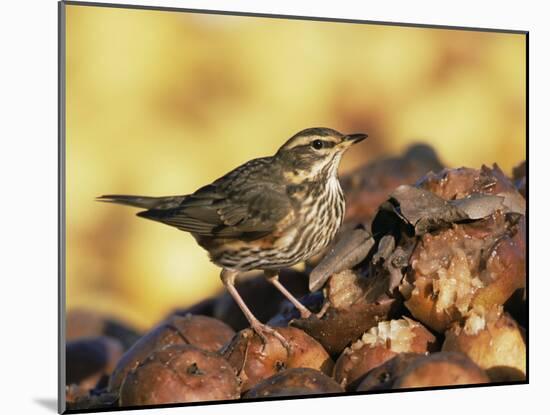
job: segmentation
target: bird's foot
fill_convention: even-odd
[[[291,347],[289,342],[275,329],[265,324],[263,324],[256,320],[251,323],[251,327],[258,335],[262,341],[263,344],[261,352],[264,354],[266,345],[269,341],[267,335],[271,335],[278,339],[285,348],[290,355]]]
[[[301,319],[307,319],[311,317],[312,313],[312,312],[307,309],[306,307],[299,303],[297,304],[295,304],[295,306],[298,310],[300,314]]]
[[[325,314],[330,307],[330,305],[331,305],[329,301],[325,301],[325,302],[322,306],[321,310],[317,313],[316,312],[315,316],[317,319],[321,319]]]

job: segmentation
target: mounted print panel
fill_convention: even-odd
[[[60,2],[60,368],[60,413],[267,400],[294,399],[339,395],[385,393],[441,388],[527,383],[527,300],[527,32],[302,17],[69,2]]]

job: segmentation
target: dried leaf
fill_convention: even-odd
[[[346,269],[349,269],[361,262],[369,253],[375,242],[371,234],[362,227],[359,227],[343,236],[340,240],[311,272],[309,278],[309,287],[310,291],[315,291],[321,288],[330,276]]]
[[[406,185],[402,185],[395,189],[387,203],[381,205],[381,210],[390,211],[414,228],[415,234],[419,235],[466,220],[478,220],[489,216],[498,210],[523,214],[525,210],[524,199],[517,193],[508,192],[497,195],[479,193],[471,194],[464,198],[448,201],[425,189]],[[373,226],[373,233],[376,222],[376,217]]]

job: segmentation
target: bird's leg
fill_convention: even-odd
[[[239,307],[249,322],[252,329],[256,332],[263,342],[263,351],[268,341],[266,334],[271,334],[280,341],[287,351],[290,353],[290,345],[286,339],[278,332],[273,328],[260,322],[254,315],[248,307],[234,286],[235,280],[238,273],[235,271],[223,269],[221,273],[221,279],[224,285]]]
[[[312,313],[293,296],[284,286],[280,283],[278,275],[278,271],[268,270],[264,270],[264,274],[267,280],[285,296],[296,308],[300,313],[301,318],[306,319],[310,317]]]

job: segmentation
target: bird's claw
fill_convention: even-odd
[[[268,339],[267,334],[271,335],[278,339],[285,348],[290,355],[291,350],[291,346],[289,342],[277,331],[273,328],[267,325],[258,322],[251,324],[251,327],[254,331],[260,338],[262,342],[262,346],[261,353],[265,355],[265,349],[267,344],[269,340]]]
[[[307,308],[303,307],[298,310],[300,314],[301,319],[308,319],[310,318],[312,314]]]
[[[326,301],[322,306],[321,310],[319,312],[315,314],[315,316],[317,319],[321,319],[325,314],[330,307],[330,305],[331,305],[329,301]]]

